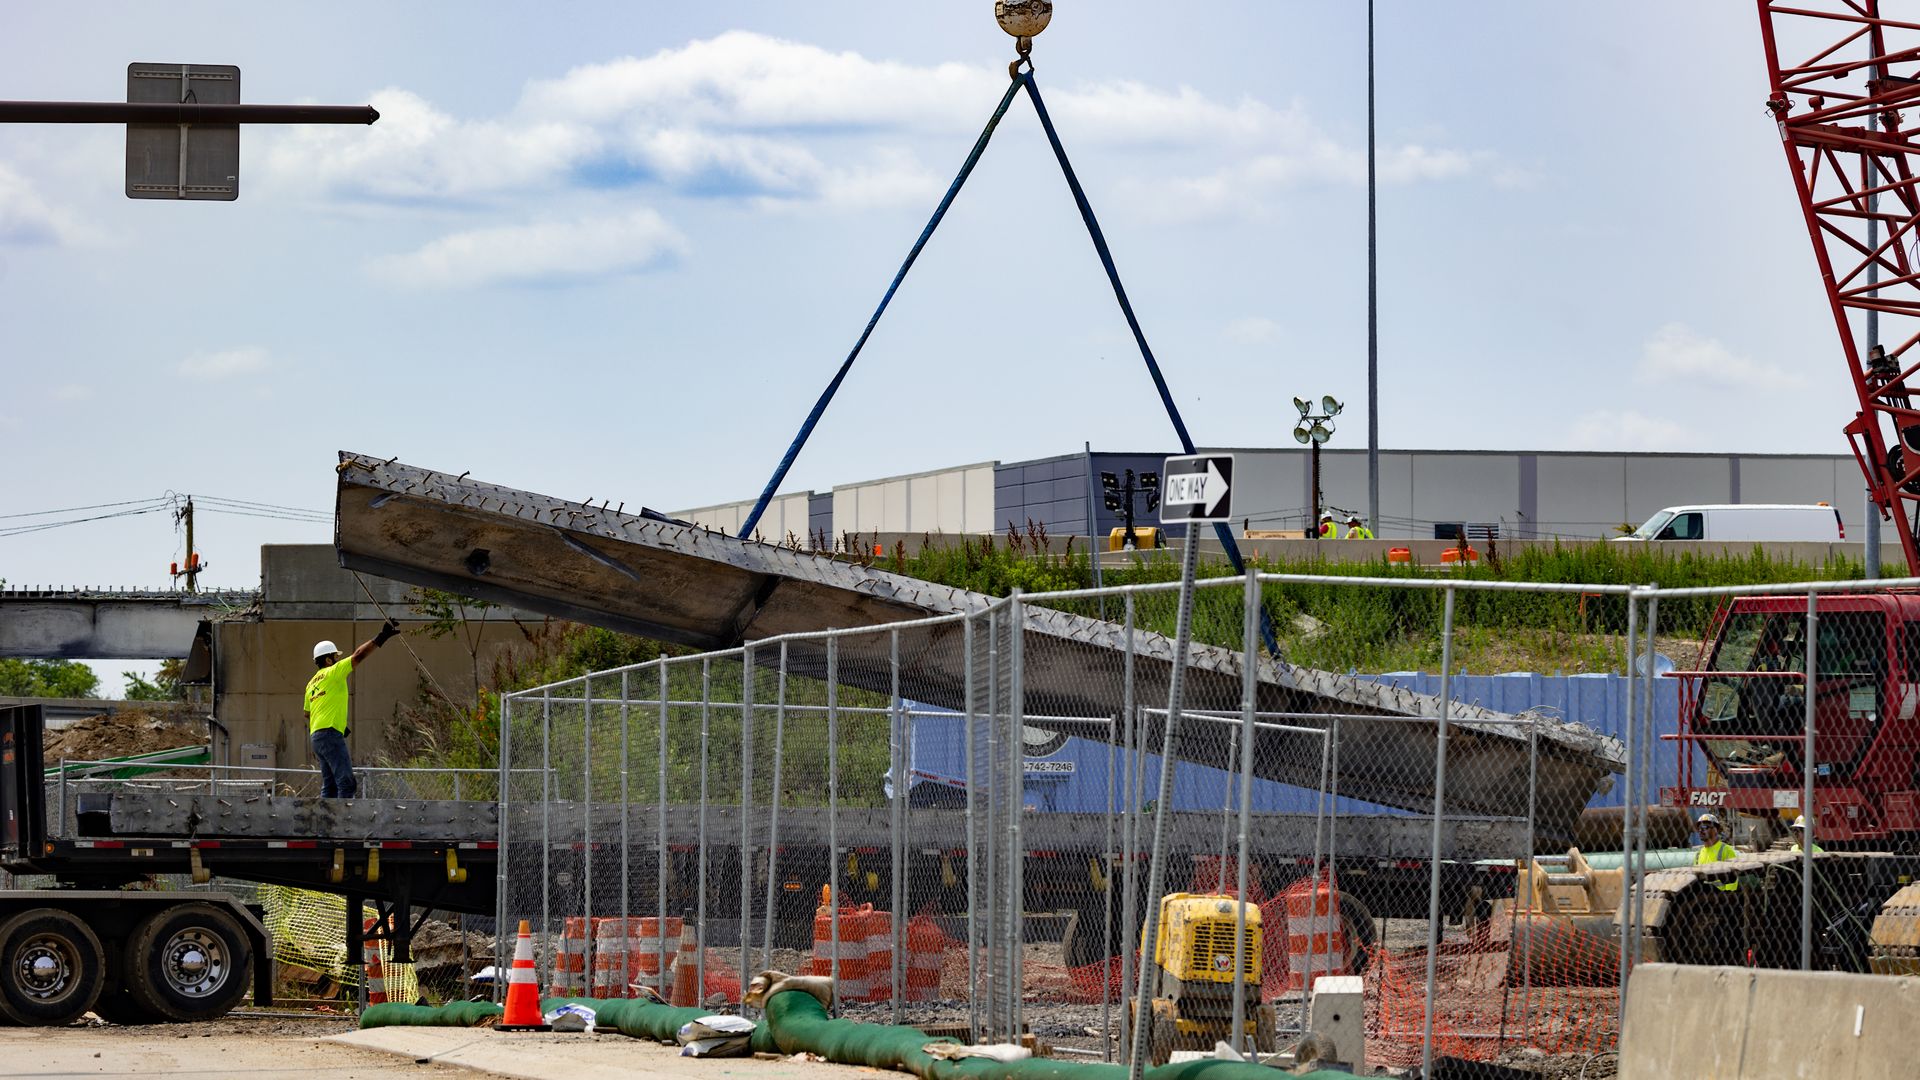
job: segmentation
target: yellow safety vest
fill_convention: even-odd
[[[1347,539],[1374,539],[1374,536],[1371,531],[1364,526],[1350,526],[1345,537]]]
[[[1723,841],[1717,841],[1710,845],[1703,845],[1696,853],[1695,865],[1708,865],[1722,861],[1729,861],[1739,857],[1738,850]],[[1720,890],[1729,892],[1737,890],[1739,884],[1735,881],[1716,885]]]

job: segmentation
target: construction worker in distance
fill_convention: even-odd
[[[1809,826],[1804,815],[1796,817],[1790,828],[1794,836],[1794,842],[1788,850],[1792,853],[1802,853],[1804,843],[1808,843],[1813,854],[1823,854],[1823,849],[1816,843],[1809,842]]]
[[[1347,529],[1344,539],[1374,539],[1374,534],[1365,525],[1356,513],[1348,515],[1347,522]]]
[[[304,697],[304,714],[308,722],[312,749],[320,767],[322,783],[321,797],[351,799],[357,794],[358,788],[347,743],[349,716],[349,677],[357,664],[365,660],[373,651],[399,632],[398,625],[389,619],[373,638],[361,644],[348,657],[341,658],[338,648],[331,640],[322,640],[315,645],[313,654],[317,670],[306,686]]]
[[[1318,539],[1330,539],[1337,538],[1338,532],[1334,516],[1329,510],[1321,514],[1318,527]]]
[[[1720,840],[1721,822],[1713,813],[1704,813],[1696,822],[1696,830],[1702,838],[1702,847],[1696,851],[1695,865],[1704,865],[1736,859],[1740,854],[1733,846]],[[1720,890],[1728,892],[1737,890],[1737,880],[1717,885]]]

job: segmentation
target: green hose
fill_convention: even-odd
[[[924,1080],[1124,1080],[1128,1073],[1125,1065],[1063,1061],[1039,1058],[1007,1063],[978,1058],[939,1060],[921,1050],[927,1043],[952,1039],[935,1039],[914,1028],[831,1019],[819,1000],[805,992],[787,991],[768,999],[762,1030],[769,1032],[779,1053],[811,1052],[837,1063],[903,1069]],[[1210,1060],[1163,1065],[1145,1071],[1151,1080],[1273,1080],[1277,1073],[1270,1067],[1241,1062]],[[1348,1073],[1320,1071],[1304,1075],[1329,1080],[1352,1076]],[[754,1050],[760,1050],[760,1031],[755,1032]]]
[[[813,1053],[837,1063],[903,1069],[924,1080],[1125,1080],[1126,1066],[1039,1058],[1007,1063],[978,1058],[943,1060],[927,1055],[922,1048],[929,1043],[956,1040],[931,1037],[916,1028],[830,1018],[820,1000],[805,992],[789,991],[772,996],[749,1044],[754,1052]],[[680,1026],[711,1013],[712,1009],[671,1007],[643,1000],[575,998],[547,998],[540,1003],[543,1014],[573,1003],[595,1009],[595,1027],[662,1042],[674,1042]],[[387,1004],[371,1006],[360,1016],[360,1027],[407,1026],[474,1026],[503,1014],[502,1006],[485,1002],[453,1002],[439,1007]],[[1272,1068],[1240,1062],[1208,1060],[1165,1065],[1146,1070],[1150,1080],[1273,1080],[1276,1074]],[[1330,1080],[1351,1074],[1320,1071],[1305,1075]]]
[[[358,1023],[361,1029],[391,1026],[435,1026],[468,1027],[476,1026],[489,1018],[501,1016],[504,1011],[502,1006],[490,1002],[456,1001],[437,1007],[432,1007],[394,1003],[372,1005],[362,1012]]]

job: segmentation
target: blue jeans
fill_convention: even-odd
[[[314,754],[319,763],[322,781],[321,797],[352,799],[357,793],[358,787],[344,734],[337,730],[328,728],[311,733],[310,740]]]

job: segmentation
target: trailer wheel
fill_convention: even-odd
[[[125,956],[126,990],[131,1003],[160,1021],[185,1022],[215,1018],[229,1012],[246,993],[253,956],[252,942],[232,915],[212,905],[194,903],[164,909],[145,920],[129,938]]]
[[[62,1026],[78,1019],[93,1007],[101,992],[105,977],[105,955],[98,938],[88,926],[72,914],[51,907],[26,910],[0,925],[0,1014],[13,1023],[28,1026]]]
[[[1343,891],[1339,896],[1339,907],[1347,944],[1346,970],[1353,974],[1363,974],[1366,968],[1377,936],[1375,922],[1369,909],[1356,896]]]

